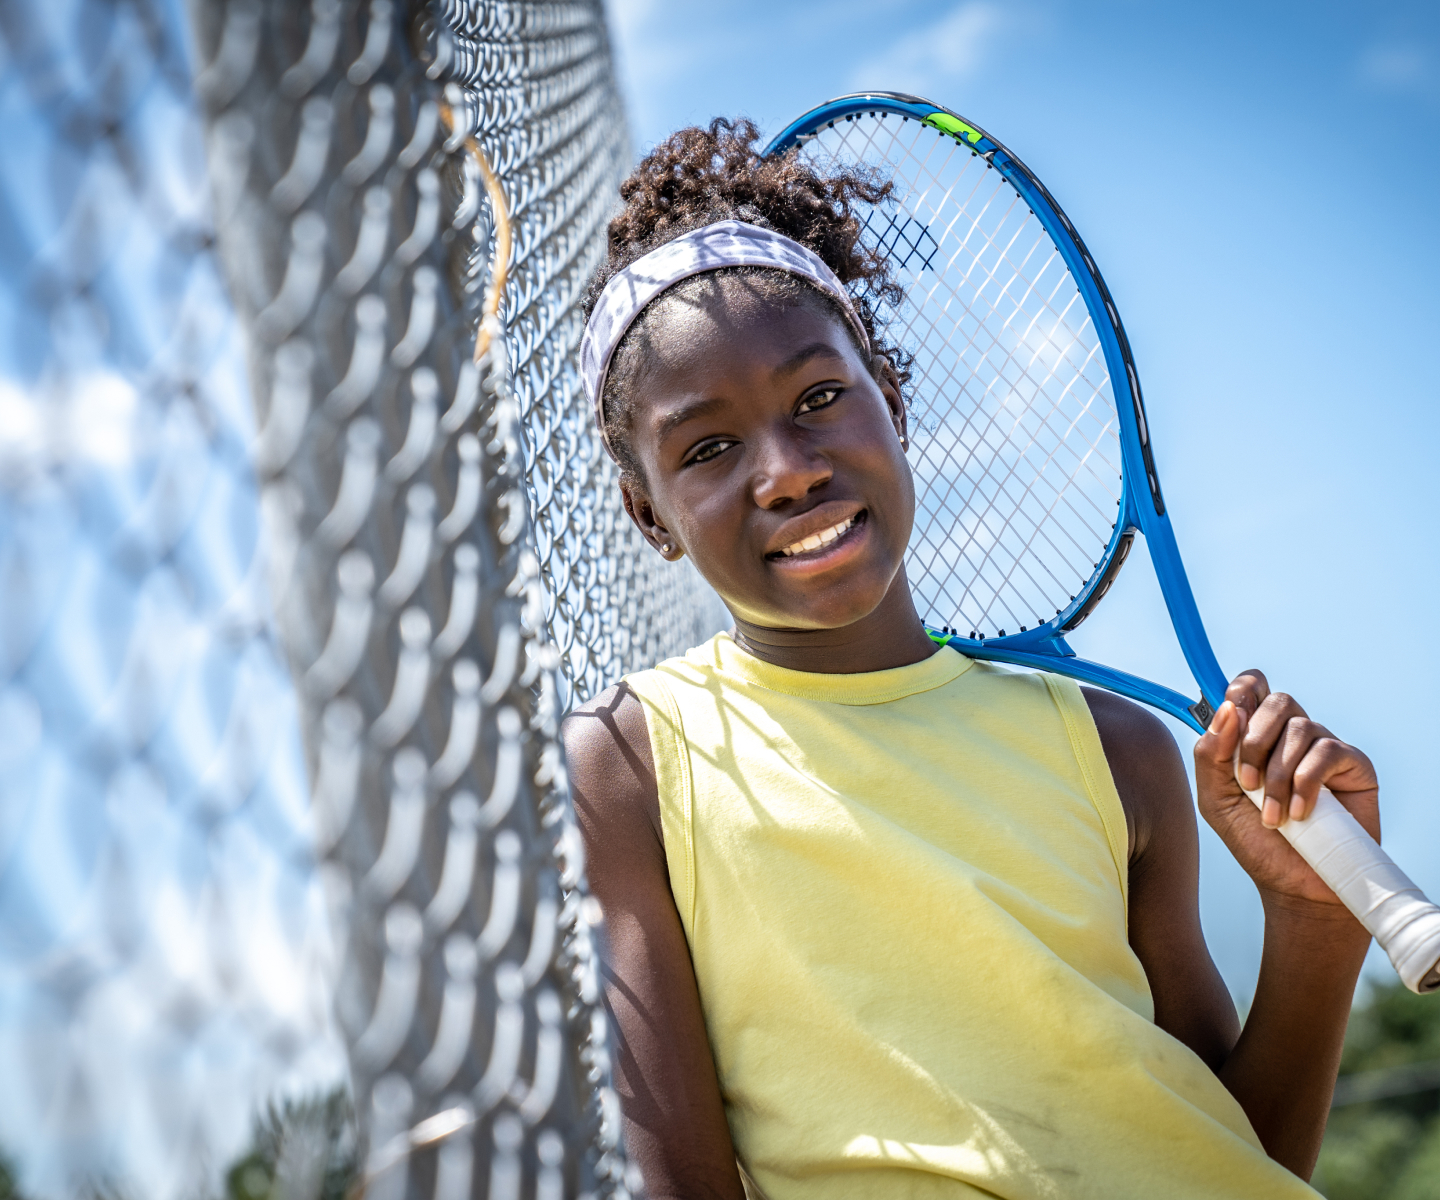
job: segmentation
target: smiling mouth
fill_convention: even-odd
[[[862,522],[866,515],[865,509],[830,527],[808,536],[768,556],[773,559],[791,558],[824,548],[837,540],[851,529]]]

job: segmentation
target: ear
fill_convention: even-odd
[[[634,483],[621,479],[620,486],[625,510],[647,541],[668,561],[675,561],[684,556],[684,550],[679,541],[666,527],[653,508],[649,497],[641,487]]]
[[[902,444],[902,449],[908,449],[908,410],[901,393],[898,375],[891,360],[885,354],[874,354],[870,364],[871,372],[885,399],[897,434]]]

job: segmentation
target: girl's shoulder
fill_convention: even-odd
[[[1177,840],[1186,844],[1194,835],[1194,808],[1183,758],[1171,732],[1154,712],[1128,699],[1097,688],[1085,687],[1081,690],[1094,724],[1116,790],[1125,813],[1129,838],[1129,856],[1132,863],[1152,846]]]
[[[673,691],[688,684],[702,686],[718,664],[716,641],[725,634],[719,634],[684,655],[666,660],[652,668],[630,673],[595,697],[575,707],[562,723],[562,735],[572,787],[582,791],[588,783],[597,794],[611,795],[630,790],[633,784],[644,783],[645,798],[655,807],[655,776],[647,710],[669,708]]]
[[[572,710],[562,723],[561,734],[575,811],[587,838],[608,829],[612,833],[636,826],[641,820],[658,838],[660,826],[658,792],[644,707],[635,689],[624,680]]]

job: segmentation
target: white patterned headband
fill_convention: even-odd
[[[836,299],[868,358],[870,351],[869,339],[850,295],[830,268],[814,253],[789,237],[743,222],[728,220],[703,227],[651,251],[609,279],[587,323],[580,350],[580,367],[583,384],[593,407],[595,421],[608,452],[615,457],[605,435],[602,402],[607,374],[613,353],[631,324],[650,302],[679,281],[698,274],[733,266],[756,266],[781,270],[808,281]]]

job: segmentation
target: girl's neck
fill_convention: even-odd
[[[788,629],[757,626],[736,617],[734,637],[738,645],[759,660],[787,669],[820,673],[847,674],[870,672],[914,664],[930,657],[936,650],[918,615],[902,567],[881,602],[869,615],[847,626],[818,630]]]

